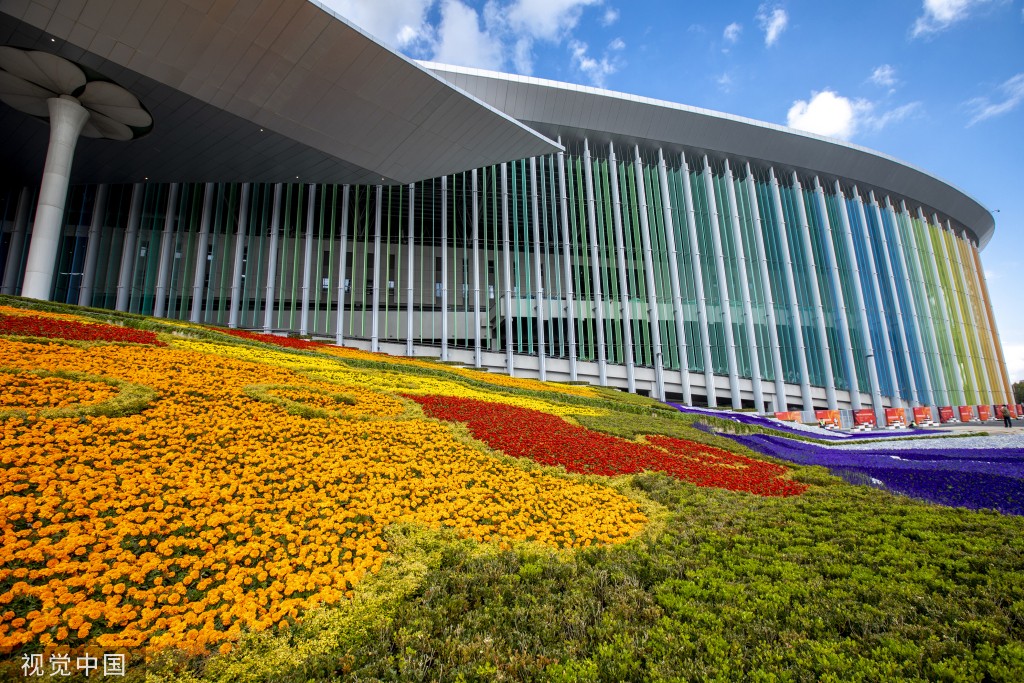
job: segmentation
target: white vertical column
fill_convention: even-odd
[[[735,344],[730,304],[733,293],[729,292],[724,260],[715,190],[711,174],[708,156],[703,157],[704,168],[702,174],[706,191],[717,277],[719,286],[727,359],[732,408],[737,409],[742,408],[739,386]]]
[[[980,267],[980,260],[976,246],[971,242],[968,247],[971,251],[972,260],[971,269],[979,294],[982,298],[980,304],[984,307],[983,320],[987,330],[993,362],[997,365],[996,372],[1001,381],[1002,401],[1008,403],[1015,403],[1011,386],[1005,365],[1002,360],[998,330],[992,326],[994,322],[989,309],[989,302],[987,286]]]
[[[684,404],[692,406],[692,395],[689,378],[688,356],[681,288],[679,276],[670,191],[667,176],[667,169],[663,151],[659,147],[658,154],[658,169],[664,221],[669,254],[669,271],[671,288],[680,362],[680,382]]]
[[[738,208],[734,184],[734,177],[727,158],[724,163],[725,178],[727,187],[727,197],[730,209],[732,234],[736,252],[745,330],[746,330],[748,354],[750,358],[752,385],[756,411],[760,414],[764,409],[764,399],[761,378],[760,361],[758,354],[751,302],[752,295],[747,274],[746,265],[747,259],[743,242]]]
[[[105,219],[106,203],[108,192],[108,184],[101,184],[97,186],[88,236],[88,242],[79,295],[78,304],[82,306],[90,306],[94,287],[95,273],[103,224]],[[14,249],[14,240],[12,239],[10,249]],[[19,203],[19,218],[20,220],[21,203]],[[173,191],[176,186],[171,186]],[[27,191],[23,189],[23,195]]]
[[[308,198],[306,224],[301,292],[300,317],[300,335],[304,336],[308,334],[309,322],[310,288],[312,274],[313,238],[315,219],[315,206],[316,184],[308,184]]]
[[[115,308],[119,311],[128,311],[135,264],[137,257],[137,238],[141,217],[144,194],[144,185],[140,183],[134,183],[129,214],[122,251],[117,288]]]
[[[770,183],[779,234],[780,247],[782,251],[784,273],[789,301],[789,312],[791,320],[791,327],[797,347],[797,358],[803,407],[803,411],[813,411],[814,407],[810,389],[809,376],[805,345],[793,270],[791,252],[789,246],[787,225],[783,208],[778,180],[775,175],[773,167],[769,167]]]
[[[791,175],[793,186],[796,192],[796,204],[799,223],[799,231],[809,270],[808,274],[812,281],[810,287],[815,316],[815,324],[817,333],[822,349],[821,355],[828,408],[832,410],[838,409],[834,383],[834,375],[831,357],[830,345],[826,327],[824,309],[819,287],[820,278],[814,255],[802,186],[795,170]]]
[[[966,367],[967,380],[974,389],[974,397],[977,402],[981,402],[980,390],[972,360],[972,352],[968,338],[962,332],[969,324],[966,318],[966,312],[962,308],[957,290],[958,283],[953,273],[953,260],[946,241],[944,228],[937,215],[933,213],[933,220],[936,226],[941,253],[937,254],[943,259],[943,269],[948,276],[947,282],[951,285],[952,309],[955,322],[961,332],[961,338],[964,349],[964,358],[958,359],[960,367]]]
[[[448,231],[448,218],[447,207],[448,203],[447,176],[442,176],[440,180],[442,197],[441,206],[442,215],[441,228],[441,307],[442,311],[441,320],[441,343],[440,360],[448,361],[448,243],[447,239]]]
[[[509,225],[508,172],[506,163],[501,163],[502,226],[503,248],[503,266],[505,285],[505,320],[506,342],[506,359],[508,375],[514,377],[514,353],[512,337],[513,324],[512,319],[512,294]]]
[[[598,240],[592,165],[588,141],[584,138],[584,171],[586,190],[588,232],[589,236],[591,253],[591,265],[593,284],[593,303],[596,320],[596,339],[598,356],[599,384],[607,387],[607,354],[604,323],[604,308],[601,288],[600,265],[600,253]]]
[[[624,338],[624,353],[627,375],[627,389],[631,394],[636,392],[635,381],[634,354],[632,332],[632,317],[630,292],[628,290],[628,282],[625,257],[625,251],[621,211],[621,199],[617,172],[618,168],[613,143],[609,143],[609,172],[612,195],[614,233],[616,244],[616,253],[620,294],[620,307]]]
[[[883,409],[877,370],[874,360],[874,350],[863,292],[859,261],[853,240],[851,223],[849,216],[847,202],[837,179],[834,186],[841,210],[840,215],[843,236],[850,263],[855,286],[852,288],[854,292],[856,309],[865,347],[866,360],[869,382],[869,388],[872,398],[872,407],[877,420]],[[853,368],[854,374],[857,368]]]
[[[860,393],[850,334],[846,305],[833,239],[833,230],[823,189],[818,176],[814,177],[815,192],[820,214],[824,223],[825,231],[822,237],[825,248],[825,254],[830,264],[822,266],[822,270],[830,276],[832,287],[836,297],[836,307],[839,319],[839,341],[844,357],[852,407],[855,411],[861,409]]]
[[[956,264],[959,277],[958,281],[963,289],[964,301],[966,308],[965,313],[969,322],[966,326],[970,328],[977,352],[977,360],[983,371],[988,371],[982,351],[982,346],[978,332],[977,323],[978,316],[973,309],[970,293],[966,286],[967,276],[957,242],[959,238],[952,227],[951,222],[947,220],[946,225],[953,239],[953,247],[951,251],[955,257],[950,260]],[[996,400],[994,389],[990,384],[990,380],[987,375],[982,378],[978,378],[976,385],[980,401],[982,393],[982,385],[988,386],[988,403],[994,404]]]
[[[704,368],[706,399],[708,407],[717,407],[717,402],[713,364],[708,333],[708,326],[699,241],[697,236],[694,204],[693,200],[689,167],[684,154],[680,154],[682,167],[685,211],[689,241],[691,246],[691,264],[694,275],[695,293],[697,304],[697,313]]]
[[[903,209],[907,219],[907,247],[912,254],[913,260],[907,259],[907,263],[912,264],[922,288],[926,292],[925,309],[921,313],[923,318],[927,321],[930,333],[931,345],[930,351],[935,359],[935,366],[939,372],[934,375],[929,375],[932,387],[932,401],[938,407],[940,394],[944,403],[952,403],[949,391],[946,387],[946,379],[942,364],[942,354],[939,350],[939,336],[941,332],[935,318],[933,309],[927,297],[928,284],[925,278],[925,260],[918,246],[918,238],[914,235],[913,220],[906,208],[906,203],[903,203]]]
[[[853,186],[853,196],[860,219],[861,232],[867,254],[868,265],[876,307],[879,317],[883,346],[881,350],[888,361],[889,377],[893,393],[890,399],[890,405],[897,408],[901,403],[898,380],[895,367],[888,323],[881,293],[881,287],[877,270],[876,261],[863,201],[859,194],[858,187]],[[883,413],[877,415],[878,423],[882,425],[886,424]]]
[[[532,231],[534,247],[534,279],[535,291],[534,295],[537,330],[537,345],[539,368],[539,379],[546,382],[545,332],[544,325],[544,309],[545,305],[542,273],[540,235],[540,219],[538,207],[537,175],[536,170],[536,158],[532,156],[529,160],[530,173],[531,195]]]
[[[263,332],[268,334],[272,331],[277,265],[277,257],[280,234],[280,217],[282,193],[282,184],[277,182],[274,186],[274,193],[271,226],[271,239],[269,247],[268,261]]]
[[[905,201],[901,201],[901,216],[907,228],[908,242],[904,244],[900,229],[895,230],[896,244],[902,268],[908,281],[917,280],[923,284],[923,278],[919,277],[920,268],[907,252],[908,248],[913,250],[916,256],[916,249],[910,217]],[[908,299],[910,304],[912,320],[921,348],[922,355],[933,354],[937,366],[940,362],[934,332],[929,335],[931,342],[931,348],[926,348],[925,335],[921,333],[925,324],[923,320],[925,313],[929,316],[929,325],[931,325],[929,312],[918,312],[914,294],[913,285],[908,283],[911,289]],[[922,361],[922,367],[926,385],[923,391],[927,394],[930,404],[937,407],[936,385],[941,379],[933,377],[926,356]]]
[[[347,265],[347,240],[350,193],[350,185],[344,185],[342,189],[341,232],[337,291],[336,344],[340,346],[344,343],[344,326],[345,318],[344,314],[346,282],[345,281]]]
[[[895,280],[896,276],[894,271],[889,242],[881,216],[880,205],[875,198],[872,191],[872,198],[878,218],[877,218],[885,256],[885,263],[890,276],[890,289],[898,325],[898,331],[903,340],[904,352],[904,361],[908,376],[912,405],[920,405],[921,401],[918,391],[912,363],[913,359],[910,352],[910,336],[907,331],[907,327]],[[895,213],[888,196],[886,196],[886,207],[894,232],[898,231]]]
[[[648,295],[648,317],[651,328],[654,357],[655,383],[655,398],[661,401],[666,401],[665,393],[663,359],[658,302],[653,261],[653,252],[651,240],[645,182],[642,163],[638,146],[634,146],[634,164],[635,178],[638,200],[646,287]]]
[[[952,326],[956,321],[952,319],[951,315],[956,316],[953,307],[947,305],[938,266],[938,255],[934,248],[934,241],[928,233],[930,229],[942,230],[936,216],[934,217],[935,223],[934,227],[930,225],[919,206],[918,213],[925,230],[927,254],[939,301],[949,353],[954,356],[956,352],[956,346],[953,339]],[[955,382],[956,400],[962,405],[967,403],[965,380],[959,359],[952,358],[953,378]]]
[[[235,241],[228,328],[238,328],[238,323],[242,290],[243,261],[248,219],[250,183],[242,183]]]
[[[371,352],[379,352],[379,308],[381,273],[380,263],[382,208],[382,186],[377,184],[375,194],[375,205],[373,269],[371,320]],[[444,190],[444,178],[442,178],[442,190]],[[441,227],[444,229],[444,219]],[[444,201],[441,205],[444,209]]]
[[[408,272],[407,283],[407,328],[406,355],[412,357],[414,353],[414,298],[415,294],[414,281],[414,269],[415,261],[414,254],[415,246],[414,242],[415,224],[414,218],[415,200],[415,185],[410,183],[409,187],[407,253]]]
[[[21,294],[25,297],[43,300],[49,300],[61,237],[63,219],[74,152],[80,132],[89,117],[89,112],[72,97],[65,95],[47,99],[50,122],[50,136],[35,216],[35,220],[27,257]]]
[[[473,169],[471,173],[472,230],[473,267],[474,335],[474,365],[477,369],[482,367],[482,352],[480,331],[481,325],[480,292],[479,223],[478,188],[478,179],[477,170]]]
[[[944,362],[937,342],[939,335],[943,335],[949,349],[954,349],[945,300],[945,296],[941,285],[928,231],[931,229],[920,206],[916,212],[925,234],[924,243],[916,242],[916,251],[923,267],[927,267],[932,276],[939,304],[939,312],[941,316],[938,324],[933,324],[934,336],[936,340],[936,352],[940,373],[944,373],[947,366]],[[951,405],[958,402],[960,404],[966,403],[963,390],[962,380],[959,373],[959,364],[953,363],[953,386],[947,385],[947,379],[943,376],[943,384],[945,388],[945,398]]]
[[[171,272],[171,266],[174,249],[173,236],[177,215],[177,202],[179,187],[178,183],[172,183],[169,188],[164,225],[161,241],[157,280],[155,288],[154,317],[164,317],[166,310],[167,290]]]
[[[30,210],[31,193],[28,187],[23,187],[20,192],[15,219],[15,225],[8,248],[1,294],[15,294],[17,288],[23,240],[27,232],[28,219]],[[105,184],[101,187],[106,188]]]
[[[769,274],[763,234],[763,225],[760,214],[760,209],[754,180],[750,165],[747,162],[745,184],[754,220],[754,240],[760,278],[762,282],[765,301],[765,308],[774,377],[774,410],[779,411],[788,411],[788,402],[786,396],[785,381],[775,313],[772,286]]]
[[[576,321],[573,269],[571,261],[572,247],[569,226],[567,185],[566,181],[564,151],[559,151],[557,157],[559,185],[561,230],[563,239],[564,277],[566,284],[566,297],[567,335],[569,350],[570,381],[576,381],[578,376],[575,319]],[[561,138],[557,141],[561,144]]]
[[[208,255],[207,255],[212,218],[214,198],[217,186],[213,183],[205,183],[203,208],[196,254],[195,269],[192,292],[192,304],[190,321],[194,323],[200,322],[204,288],[208,263]]]

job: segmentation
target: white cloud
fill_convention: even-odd
[[[608,46],[609,50],[619,51],[623,50],[626,45],[622,39],[617,37],[610,42]]]
[[[1024,380],[1024,344],[1003,344],[1004,357],[1011,382],[1015,382]]]
[[[583,7],[598,4],[601,0],[514,0],[505,13],[512,28],[518,33],[527,35],[533,38],[556,42],[577,26]]]
[[[877,131],[911,117],[920,110],[920,103],[914,102],[878,113],[876,104],[866,99],[851,99],[827,89],[819,92],[813,92],[809,100],[797,100],[790,108],[787,115],[787,125],[791,127],[825,136],[848,140],[861,130]]]
[[[950,26],[967,18],[973,10],[980,6],[988,4],[993,0],[923,0],[923,15],[918,17],[911,30],[912,37],[926,35],[944,30]]]
[[[730,74],[726,73],[721,73],[715,80],[720,90],[727,93],[731,91],[734,81]]]
[[[608,6],[602,18],[602,25],[607,27],[616,23],[620,16],[619,10]]]
[[[422,41],[429,40],[431,36],[431,29],[426,20],[429,9],[435,4],[436,0],[377,0],[373,3],[362,0],[321,0],[325,6],[388,45],[399,48],[409,48]]]
[[[888,64],[884,64],[875,68],[870,76],[870,80],[876,84],[884,87],[891,88],[896,85],[897,81],[895,68]]]
[[[742,26],[738,23],[734,22],[726,26],[723,32],[723,39],[730,44],[736,44],[742,31]]]
[[[998,88],[999,95],[994,100],[989,97],[980,97],[969,100],[966,104],[974,113],[967,126],[971,126],[986,119],[1005,114],[1017,108],[1024,100],[1024,72],[1017,74],[1001,84]]]
[[[769,47],[773,46],[786,28],[788,24],[788,15],[786,11],[779,6],[771,7],[765,3],[759,6],[756,16],[756,19],[760,27],[765,33],[765,45]]]
[[[576,68],[586,76],[592,84],[598,87],[604,87],[608,76],[618,71],[619,65],[615,56],[612,52],[620,51],[625,44],[619,39],[615,39],[600,59],[596,59],[588,54],[589,47],[586,43],[576,40],[571,41],[569,45],[572,57],[572,61]]]
[[[438,29],[438,36],[432,59],[439,62],[490,69],[500,69],[504,62],[501,40],[480,27],[480,17],[474,9],[465,5],[459,0],[444,0],[441,9],[441,19]]]

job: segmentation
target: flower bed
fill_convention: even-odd
[[[14,314],[0,312],[0,335],[52,338],[80,341],[121,342],[144,344],[156,346],[165,346],[153,332],[97,323],[85,323],[63,317],[58,318],[40,315]]]
[[[906,449],[847,450],[762,434],[747,435],[728,435],[735,441],[760,453],[801,464],[823,466],[842,476],[859,475],[858,484],[875,479],[891,490],[945,505],[963,506],[974,509],[991,508],[1010,514],[1024,514],[1024,454],[1017,448],[973,450],[932,448]]]
[[[562,466],[570,472],[611,476],[657,470],[700,486],[721,488],[767,496],[796,496],[806,490],[806,485],[782,478],[788,471],[785,467],[736,455],[720,449],[690,441],[659,436],[649,436],[647,445],[596,432],[571,424],[556,416],[534,410],[465,398],[407,395],[423,406],[425,414],[438,419],[465,423],[476,438],[512,456],[529,458],[544,465]]]
[[[608,487],[561,478],[504,464],[459,441],[446,426],[424,420],[303,418],[245,394],[249,386],[274,387],[279,400],[308,401],[336,393],[353,397],[352,408],[393,416],[400,400],[385,395],[377,405],[370,389],[321,384],[323,391],[290,393],[277,387],[304,387],[310,380],[287,368],[182,349],[118,345],[83,347],[0,340],[0,365],[52,371],[65,369],[150,386],[157,397],[145,411],[124,417],[0,420],[0,654],[57,646],[227,648],[244,630],[287,628],[311,606],[343,602],[362,578],[380,567],[388,548],[381,535],[387,526],[404,520],[453,529],[465,537],[487,542],[533,540],[560,548],[622,542],[636,535],[648,521],[634,502]]]
[[[298,338],[268,334],[256,333],[244,330],[224,328],[217,328],[217,331],[236,337],[286,348],[291,348],[303,350],[323,350],[326,346],[324,343]]]

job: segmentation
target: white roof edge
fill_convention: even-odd
[[[976,230],[981,249],[989,242],[994,232],[994,217],[979,201],[957,186],[917,166],[885,153],[857,144],[773,123],[727,113],[654,98],[565,82],[475,68],[418,60],[418,64],[429,70],[513,82],[631,102],[709,117],[782,133],[857,152],[890,162],[928,177],[956,192],[977,206],[988,218],[988,224],[978,225],[976,221],[971,224],[959,218],[972,231]],[[574,122],[564,122],[569,126]]]

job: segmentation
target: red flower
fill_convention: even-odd
[[[318,342],[295,338],[274,335],[255,333],[243,330],[233,329],[220,329],[218,331],[245,339],[262,342],[282,347],[306,350],[316,350],[324,348],[325,344]]]
[[[80,341],[93,341],[124,342],[165,346],[153,332],[99,323],[87,323],[66,319],[51,318],[27,315],[10,315],[0,314],[0,334],[52,338]]]
[[[637,443],[570,424],[556,416],[534,410],[464,398],[410,395],[406,397],[421,403],[427,415],[438,419],[465,423],[475,438],[514,457],[525,457],[545,465],[561,465],[569,472],[611,476],[649,471],[659,471],[700,486],[747,492],[764,496],[798,496],[807,486],[781,477],[789,470],[782,466],[738,455],[722,449],[686,440],[660,436],[648,436],[648,444]]]

